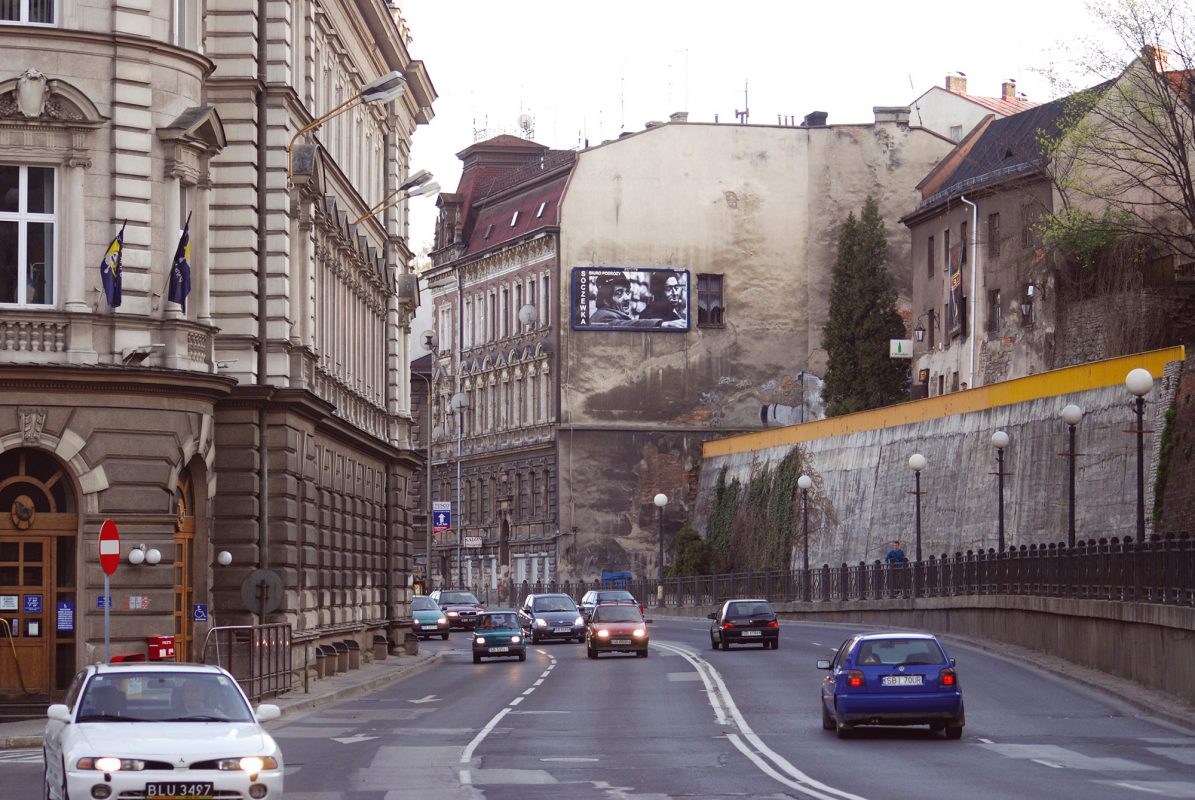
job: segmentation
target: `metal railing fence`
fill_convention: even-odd
[[[222,626],[210,629],[205,637],[200,658],[201,663],[218,665],[229,671],[252,701],[279,695],[292,689],[291,626],[284,622],[259,625]]]
[[[656,579],[579,582],[503,581],[494,586],[477,587],[475,592],[486,607],[517,607],[531,593],[565,593],[578,600],[590,589],[625,588],[646,606],[654,606],[659,598],[665,606],[711,605],[731,597],[761,597],[771,601],[841,602],[926,597],[946,597],[1003,594],[1090,599],[1195,606],[1195,538],[1186,533],[1151,536],[1148,541],[1137,543],[1131,537],[1091,540],[1068,547],[1064,544],[1026,545],[998,553],[994,550],[939,555],[893,567],[877,561],[799,569],[665,578],[661,595]]]

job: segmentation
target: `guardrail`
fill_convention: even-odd
[[[1131,537],[1091,540],[1068,547],[1064,544],[1026,545],[998,553],[994,550],[930,556],[927,560],[896,566],[875,562],[801,569],[668,578],[661,585],[654,579],[581,582],[500,582],[497,587],[479,587],[476,594],[488,606],[519,606],[528,593],[565,593],[577,600],[590,589],[624,588],[646,605],[661,604],[666,606],[711,605],[730,597],[760,597],[773,601],[833,602],[1004,594],[1195,606],[1195,541],[1189,533],[1154,536],[1144,543],[1135,543]]]
[[[266,697],[277,696],[292,689],[291,652],[291,625],[283,623],[259,625],[222,626],[211,628],[205,637],[200,658],[201,663],[219,665],[231,673],[251,700],[256,702]]]

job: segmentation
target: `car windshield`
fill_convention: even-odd
[[[438,605],[430,597],[414,597],[412,600],[412,609],[418,611],[438,611],[439,609]]]
[[[443,592],[439,597],[441,604],[478,604],[478,600],[472,592]]]
[[[631,605],[611,605],[607,606],[602,606],[595,610],[593,617],[594,622],[642,622],[642,615],[638,612],[637,608]]]
[[[122,672],[96,675],[87,683],[79,702],[76,722],[249,722],[253,720],[252,713],[232,680],[225,675],[214,673],[176,672]]]
[[[727,612],[727,616],[734,617],[748,617],[758,615],[770,615],[773,611],[766,602],[756,601],[751,601],[747,602],[735,602],[730,604]]]
[[[479,617],[476,627],[479,630],[508,629],[520,627],[516,615],[512,613],[503,613],[501,614],[487,614]]]
[[[558,597],[546,597],[536,599],[533,603],[533,609],[538,612],[576,612],[576,607],[571,598],[564,596]]]
[[[946,658],[936,641],[928,639],[882,639],[878,640],[864,640],[858,645],[856,663],[864,665],[941,665],[946,663]]]
[[[600,602],[622,601],[635,602],[633,595],[626,591],[607,591],[599,593],[596,599]]]

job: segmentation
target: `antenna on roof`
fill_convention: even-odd
[[[519,116],[518,120],[518,124],[524,138],[530,140],[534,140],[534,121],[531,115],[524,113]]]
[[[746,79],[744,82],[744,109],[740,111],[736,109],[735,114],[741,124],[748,124],[749,117],[748,82]]]
[[[916,96],[914,99],[914,109],[917,113],[918,123],[919,126],[924,127],[919,106],[916,102]],[[908,75],[911,91],[915,93],[916,91],[911,74],[910,72]]]

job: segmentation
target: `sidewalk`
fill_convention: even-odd
[[[286,723],[297,715],[325,705],[372,691],[413,675],[432,665],[442,651],[436,652],[422,649],[417,656],[391,655],[384,660],[371,662],[358,669],[311,682],[306,693],[300,683],[291,691],[277,698],[267,698],[260,702],[277,704],[282,710],[282,717],[275,722],[267,723],[267,729]],[[45,718],[0,723],[0,749],[40,749],[45,725]]]

